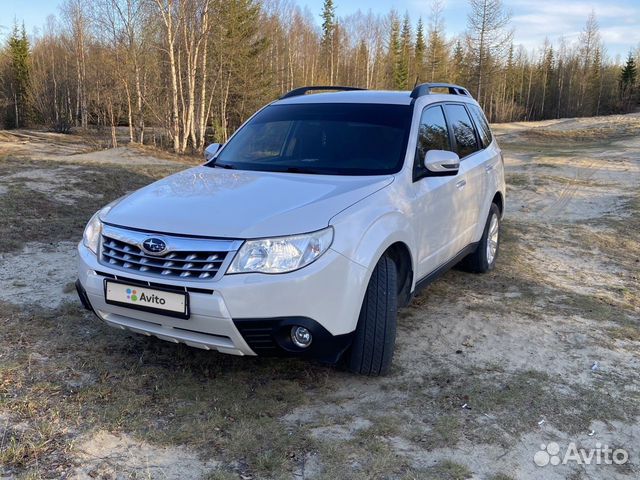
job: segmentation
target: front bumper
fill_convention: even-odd
[[[237,355],[305,355],[334,363],[350,343],[351,334],[355,329],[368,277],[366,269],[331,249],[314,263],[296,272],[275,275],[259,274],[226,275],[211,281],[188,281],[177,279],[162,279],[108,267],[98,262],[96,256],[80,243],[78,247],[79,294],[99,318],[112,326],[195,347]],[[104,278],[113,278],[149,286],[160,285],[189,292],[190,318],[186,320],[107,304],[104,297]],[[299,349],[287,342],[286,335],[292,325],[308,326],[315,338],[308,350]]]

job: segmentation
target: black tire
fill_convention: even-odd
[[[347,361],[348,368],[351,372],[363,375],[375,376],[387,374],[391,365],[395,346],[398,307],[397,272],[395,264],[391,258],[383,256],[377,264],[373,272],[366,291],[351,349]]]
[[[496,204],[492,204],[486,222],[482,237],[475,252],[465,257],[460,264],[460,267],[467,271],[475,273],[485,273],[494,269],[498,257],[500,240],[501,237],[500,232],[501,221],[500,220],[500,212],[499,208]],[[490,241],[490,228],[494,216],[497,222],[497,232],[498,232],[496,248],[493,256],[490,260],[487,246]]]

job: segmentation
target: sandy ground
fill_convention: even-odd
[[[62,134],[39,131],[16,130],[14,131],[0,131],[0,141],[2,155],[38,161],[48,161],[90,164],[143,165],[168,165],[183,164],[193,159],[175,158],[171,160],[164,158],[159,158],[158,154],[167,156],[156,151],[154,155],[150,154],[148,149],[143,147],[123,146],[112,148],[105,148],[104,142],[99,136]]]
[[[98,477],[109,477],[118,472],[124,472],[124,476],[136,478],[171,478],[189,480],[195,480],[203,478],[207,473],[216,467],[216,462],[204,462],[198,459],[197,455],[184,447],[160,448],[136,440],[125,434],[115,435],[108,432],[100,431],[80,440],[76,447],[81,465],[73,475],[79,480],[87,480]]]
[[[4,273],[0,279],[0,300],[17,305],[26,305],[30,304],[55,308],[64,302],[74,300],[75,292],[67,285],[73,280],[76,258],[75,242],[59,242],[53,245],[38,243],[29,243],[17,254],[0,254],[0,270]],[[37,283],[40,288],[33,288]]]
[[[9,243],[0,254],[0,303],[6,312],[0,327],[7,333],[0,343],[0,478],[201,478],[369,478],[588,479],[637,478],[640,474],[640,302],[639,298],[640,254],[640,114],[495,125],[494,130],[504,151],[508,185],[507,204],[498,269],[483,277],[453,270],[420,294],[400,316],[397,353],[392,373],[386,378],[368,379],[300,361],[233,359],[108,330],[79,309],[69,283],[74,280],[75,245],[81,226],[43,242],[41,231],[29,226],[25,243]],[[0,201],[9,203],[18,190],[45,195],[65,210],[84,202],[105,202],[132,185],[118,183],[113,192],[97,193],[87,182],[104,164],[114,176],[118,169],[155,165],[153,155],[127,148],[97,151],[85,138],[26,132],[0,133],[0,157],[28,159],[32,168],[23,169],[11,162],[0,179]],[[559,445],[561,457],[571,444],[583,449],[625,449],[630,459],[623,465],[585,464],[535,465],[534,456],[553,441]],[[49,419],[46,436],[37,422],[36,413]],[[31,286],[45,274],[47,282],[36,290]],[[26,221],[19,215],[12,219],[18,229]],[[164,160],[166,167],[182,168],[182,164]],[[40,437],[50,440],[38,450]],[[78,171],[93,172],[78,180]]]

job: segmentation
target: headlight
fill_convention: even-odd
[[[102,223],[100,220],[100,216],[106,214],[112,207],[107,206],[95,213],[91,218],[85,228],[83,235],[83,245],[96,254],[97,254],[100,237],[102,229]]]
[[[228,273],[247,273],[251,272],[270,273],[284,273],[296,270],[310,264],[322,255],[331,245],[333,238],[333,227],[328,228],[312,233],[299,235],[246,241],[239,250],[229,268]]]

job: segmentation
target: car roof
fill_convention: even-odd
[[[274,104],[298,104],[321,103],[356,103],[410,105],[412,100],[409,91],[394,91],[372,90],[355,90],[353,91],[343,91],[300,95],[276,101]]]
[[[411,105],[413,100],[410,91],[368,90],[354,90],[352,91],[341,91],[298,95],[278,100],[271,104],[276,105],[299,104],[331,103],[352,103],[375,104]],[[443,93],[433,93],[419,97],[427,99],[427,104],[438,102],[462,102],[476,104],[476,101],[471,97],[463,95],[454,95]]]

